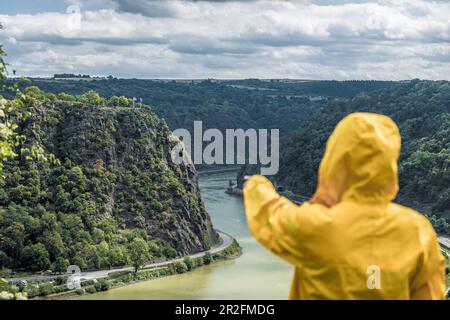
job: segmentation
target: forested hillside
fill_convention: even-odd
[[[206,250],[218,240],[199,194],[195,169],[192,165],[176,165],[172,161],[169,153],[175,142],[167,125],[150,111],[147,106],[134,103],[131,99],[115,97],[107,100],[92,92],[76,97],[66,94],[57,95],[45,93],[34,87],[30,87],[18,98],[23,117],[15,121],[19,125],[16,129],[20,143],[15,146],[16,157],[4,159],[3,175],[0,179],[0,267],[19,269],[45,270],[50,268],[63,272],[69,263],[78,265],[83,269],[95,269],[128,264],[130,260],[130,245],[143,240],[149,247],[152,258],[172,257],[183,254]],[[38,152],[41,147],[44,153]]]
[[[390,116],[399,126],[402,137],[402,149],[399,168],[400,180],[400,191],[397,201],[414,207],[429,215],[438,232],[450,233],[450,81],[438,81],[434,82],[414,80],[399,87],[372,93],[360,95],[348,102],[335,102],[318,113],[299,130],[283,143],[281,149],[281,165],[277,179],[282,182],[288,189],[304,195],[312,196],[316,186],[318,167],[324,151],[326,141],[336,124],[346,115],[353,112],[362,111],[384,114]]]
[[[330,97],[341,98],[351,98],[362,92],[367,92],[380,90],[392,87],[399,84],[399,82],[391,81],[359,80],[349,80],[345,81],[329,80],[303,80],[281,79],[272,79],[268,80],[256,79],[247,79],[245,80],[231,80],[227,82],[230,85],[243,88],[254,89],[277,91],[282,92],[286,95],[304,95]]]
[[[398,85],[398,83],[389,81],[317,81],[283,80],[178,80],[104,79],[98,80],[90,79],[67,80],[58,79],[34,79],[21,85],[22,88],[31,85],[35,85],[46,91],[56,93],[64,92],[77,95],[93,90],[105,97],[120,96],[134,97],[138,100],[151,105],[154,112],[165,119],[171,129],[184,128],[191,129],[195,120],[202,120],[204,128],[217,128],[222,130],[228,128],[279,128],[282,136],[297,128],[323,106],[335,99],[344,99],[351,98],[360,92],[378,90]]]

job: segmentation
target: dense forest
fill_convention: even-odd
[[[281,92],[287,96],[305,95],[340,98],[351,98],[362,92],[367,92],[380,90],[398,85],[400,82],[390,81],[362,80],[348,80],[344,81],[330,80],[305,80],[283,79],[271,79],[267,80],[257,79],[247,79],[245,80],[231,80],[227,82],[230,86],[252,89],[268,90],[277,92]]]
[[[337,123],[346,115],[353,112],[361,111],[378,113],[388,115],[398,124],[402,137],[402,149],[399,168],[400,182],[400,192],[396,201],[412,206],[428,215],[438,232],[444,232],[450,235],[450,81],[424,81],[414,80],[397,87],[372,93],[362,94],[347,102],[334,102],[316,114],[303,126],[282,143],[280,159],[281,163],[277,179],[287,188],[297,193],[309,196],[313,194],[316,186],[318,167],[324,151],[326,141]]]
[[[285,80],[165,80],[121,79],[110,78],[106,79],[75,80],[55,78],[57,79],[33,79],[21,83],[20,88],[35,85],[45,91],[57,94],[64,92],[76,95],[80,95],[92,90],[105,97],[120,96],[126,96],[151,105],[154,112],[165,119],[171,129],[184,128],[192,130],[194,120],[202,120],[204,128],[217,128],[221,130],[229,128],[278,128],[282,137],[293,130],[298,129],[300,125],[322,107],[336,99],[348,99],[359,93],[372,91],[397,86],[398,82],[384,81],[319,81]]]
[[[195,168],[191,165],[179,165],[172,163],[170,152],[175,142],[166,123],[150,111],[149,107],[123,97],[101,98],[97,93],[89,92],[77,97],[62,93],[57,95],[45,93],[33,85],[12,100],[1,99],[5,110],[14,105],[21,112],[8,114],[8,123],[14,123],[15,136],[11,151],[15,156],[3,156],[5,144],[1,144],[3,170],[0,182],[0,268],[64,271],[69,264],[75,264],[86,270],[130,264],[135,249],[147,247],[150,254],[146,260],[177,256],[205,250],[218,240],[198,191]]]

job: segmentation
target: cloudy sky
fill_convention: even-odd
[[[250,78],[367,79],[450,79],[450,1],[394,0],[367,1],[361,0],[274,0],[268,1],[246,0],[53,0],[19,0],[0,2],[0,21],[4,27],[0,32],[0,42],[7,51],[10,70],[15,69],[19,75],[36,76],[47,76],[63,72],[143,78]]]

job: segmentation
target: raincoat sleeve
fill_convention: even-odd
[[[411,299],[416,300],[441,300],[445,299],[445,260],[441,253],[439,244],[433,228],[429,224],[422,233],[422,237],[421,241],[423,245],[423,251],[419,259],[419,263],[417,268],[416,275],[413,281],[411,289]]]
[[[257,240],[263,245],[271,251],[291,263],[298,266],[302,262],[304,254],[302,247],[302,220],[306,204],[298,206],[278,194],[269,180],[262,176],[253,176],[246,184],[244,188],[244,203],[249,229]]]

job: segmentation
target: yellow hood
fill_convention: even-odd
[[[327,142],[325,154],[320,165],[317,190],[310,203],[320,203],[330,207],[345,199],[351,199],[358,202],[373,203],[389,202],[394,199],[398,191],[398,184],[397,163],[400,152],[401,139],[398,127],[389,117],[381,115],[368,113],[354,113],[343,119],[337,126]]]

